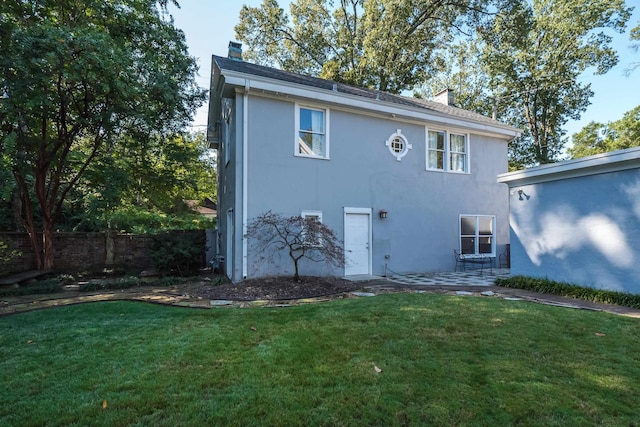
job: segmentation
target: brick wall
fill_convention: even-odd
[[[109,233],[113,240],[109,243],[107,233],[55,233],[54,238],[54,265],[56,270],[67,271],[89,270],[110,266],[145,269],[153,267],[153,263],[150,253],[153,237],[152,235],[138,235]],[[7,272],[14,273],[36,269],[36,264],[28,237],[25,233],[14,233],[2,232],[0,236],[0,241],[4,241],[10,248],[19,250],[22,255],[12,261],[7,268]]]

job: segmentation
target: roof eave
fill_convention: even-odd
[[[498,122],[488,123],[477,121],[470,118],[460,118],[433,110],[408,106],[404,106],[387,101],[367,98],[342,92],[335,92],[324,89],[250,74],[227,69],[223,69],[226,84],[238,87],[246,87],[248,82],[250,89],[261,90],[274,94],[299,98],[317,100],[361,109],[370,110],[388,115],[394,118],[398,116],[468,129],[472,131],[491,134],[510,141],[522,134],[519,129]]]
[[[582,158],[538,166],[533,168],[498,175],[497,181],[506,184],[510,187],[535,184],[552,181],[627,170],[640,168],[640,147],[615,151]]]

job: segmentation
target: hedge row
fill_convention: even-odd
[[[521,276],[514,276],[506,278],[497,278],[495,283],[499,286],[533,291],[543,293],[579,299],[592,302],[613,304],[635,308],[640,308],[640,295],[612,291],[579,286],[561,282],[556,282],[551,280]]]

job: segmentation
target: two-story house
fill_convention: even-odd
[[[261,261],[261,254],[252,253],[251,237],[245,234],[248,222],[267,210],[289,216],[313,216],[334,230],[344,243],[346,262],[344,270],[311,263],[301,265],[301,275],[383,275],[388,271],[403,273],[454,270],[454,248],[470,256],[497,256],[509,239],[508,188],[496,182],[496,175],[507,172],[507,143],[520,134],[518,129],[452,105],[450,92],[445,91],[440,102],[416,99],[347,85],[213,55],[209,109],[209,141],[218,151],[218,204],[219,250],[224,259],[226,274],[234,281],[263,276],[292,274],[292,264],[285,253],[269,262]]]

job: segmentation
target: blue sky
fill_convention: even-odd
[[[184,31],[191,55],[197,58],[200,68],[198,84],[208,89],[212,54],[226,56],[229,40],[235,40],[234,26],[238,23],[239,12],[243,4],[258,6],[263,0],[181,0],[181,9],[171,11],[175,19],[175,24]],[[624,70],[633,62],[640,62],[640,53],[631,51],[628,33],[622,35],[615,33],[614,40],[614,47],[618,52],[620,59],[619,64],[603,76],[594,76],[592,71],[585,72],[579,81],[590,84],[595,94],[591,99],[592,103],[579,121],[571,121],[565,127],[570,136],[591,121],[608,122],[621,118],[623,114],[640,104],[640,67],[627,77]],[[196,129],[205,129],[207,118],[207,104],[198,110],[193,124]],[[637,5],[628,26],[634,27],[640,20],[640,5]],[[282,7],[288,3],[284,0],[279,2]],[[630,0],[627,4],[634,4],[637,0]]]

